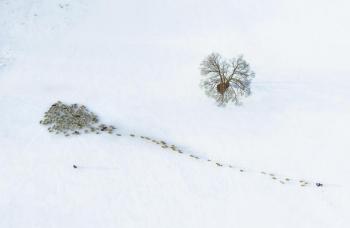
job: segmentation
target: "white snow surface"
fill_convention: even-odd
[[[129,1],[109,0],[0,0],[0,228],[151,227],[208,227],[327,228],[350,228],[350,168],[349,164],[350,86],[348,56],[350,52],[350,28],[349,2],[344,0],[324,1],[225,0],[219,1],[176,0]],[[170,152],[142,140],[126,136],[104,135],[83,135],[69,138],[51,134],[38,122],[50,105],[59,100],[69,103],[82,103],[99,116],[102,122],[115,125],[122,134],[133,133],[167,141],[178,145],[185,151],[247,169],[242,173]],[[243,100],[243,106],[218,107],[204,93],[199,86],[199,62],[213,50],[229,57],[243,53],[256,73],[252,86],[253,96]],[[319,181],[326,185],[320,189],[314,186],[301,187],[297,184],[281,184],[256,172],[261,170],[292,178]],[[73,164],[79,165],[78,169],[72,169]]]

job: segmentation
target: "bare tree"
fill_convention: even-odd
[[[216,53],[212,53],[204,59],[201,63],[201,73],[204,77],[201,83],[201,85],[204,89],[207,95],[214,98],[217,102],[219,106],[224,106],[230,101],[238,105],[242,96],[249,96],[251,93],[250,85],[251,83],[251,79],[255,76],[254,72],[250,70],[250,66],[243,58],[243,56],[229,60],[223,59],[220,54]]]

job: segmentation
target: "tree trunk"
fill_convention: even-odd
[[[230,85],[229,81],[225,80],[224,82],[220,82],[217,86],[217,91],[222,95],[224,94],[229,87]]]

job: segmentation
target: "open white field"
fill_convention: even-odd
[[[350,51],[349,10],[350,4],[346,1],[278,1],[236,0],[210,1],[180,0],[176,1],[52,0],[0,0],[0,228],[156,227],[287,228],[350,228],[350,168],[349,164],[350,90],[348,55]],[[243,106],[217,107],[212,99],[207,98],[199,86],[200,79],[199,64],[213,50],[229,57],[243,53],[257,75],[252,84],[252,95],[243,101]],[[51,134],[39,122],[46,110],[57,100],[87,105],[105,123],[115,125],[121,135],[84,135],[68,137]],[[146,136],[177,145],[186,154],[179,154],[142,139],[138,136]],[[231,164],[237,168],[221,167],[204,160],[208,158],[223,164]],[[268,175],[292,179],[282,184]],[[299,180],[311,181],[309,185],[301,188]],[[322,182],[324,187],[316,187],[315,182]],[[194,159],[190,153],[204,159]]]

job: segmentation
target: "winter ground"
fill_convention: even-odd
[[[348,1],[235,1],[126,1],[0,0],[0,228],[97,227],[277,227],[297,228],[350,227],[350,193],[349,142],[348,137],[350,106],[348,54],[350,50]],[[166,151],[152,144],[130,137],[118,137],[110,135],[88,135],[67,138],[50,134],[38,122],[50,105],[58,100],[85,104],[105,122],[117,126],[120,133],[133,133],[166,140],[198,155],[233,164],[254,171],[241,173],[227,168],[220,168],[210,164]],[[252,96],[245,100],[243,107],[218,108],[199,88],[199,62],[213,50],[228,56],[243,53],[256,72]],[[260,170],[294,178],[324,182],[324,188],[302,187],[296,184],[281,184],[255,172]],[[73,169],[72,164],[77,164],[79,168]]]

